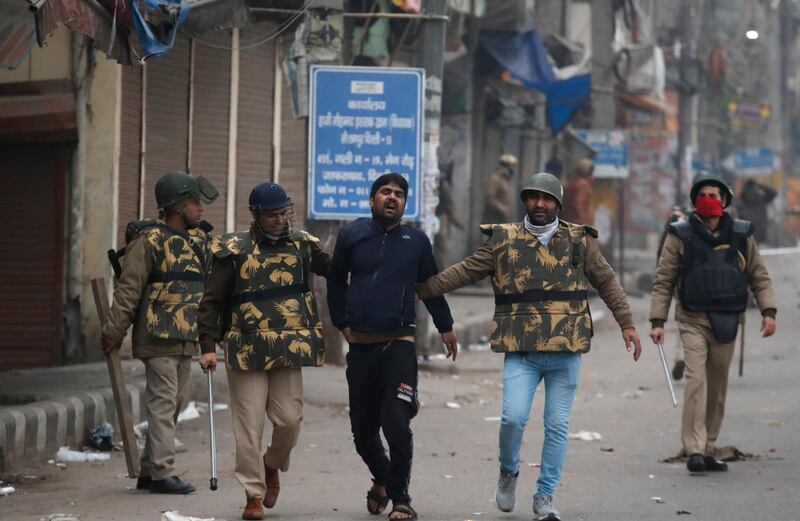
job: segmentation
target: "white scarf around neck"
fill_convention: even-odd
[[[528,216],[526,215],[523,221],[525,228],[531,233],[546,247],[549,241],[557,230],[559,221],[557,217],[554,221],[546,225],[541,226],[532,224],[530,221]]]

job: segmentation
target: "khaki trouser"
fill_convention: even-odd
[[[148,426],[145,447],[140,459],[140,475],[157,480],[165,479],[176,474],[173,467],[175,459],[175,434],[177,417],[185,401],[185,391],[190,372],[191,356],[163,356],[143,359],[146,375],[145,409]]]
[[[679,328],[686,366],[685,370],[684,403],[682,417],[682,445],[687,454],[710,452],[714,447],[720,431],[724,414],[729,371],[734,351],[734,342],[723,344],[716,341],[709,326],[695,323],[681,322]]]
[[[258,497],[263,498],[266,492],[264,465],[284,471],[288,470],[291,450],[297,443],[302,417],[303,402],[302,369],[281,368],[268,371],[251,371],[227,369],[234,435],[236,447],[235,476],[244,489],[248,498]],[[262,449],[262,439],[265,423],[265,414],[273,424],[271,441],[265,453]]]

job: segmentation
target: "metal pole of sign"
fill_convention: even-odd
[[[626,179],[618,179],[618,240],[618,251],[617,274],[620,284],[624,287],[625,257],[625,185]]]
[[[658,342],[657,344],[662,365],[665,376],[670,393],[673,405],[673,407],[677,407],[678,405],[671,378],[669,370],[665,356],[662,343]]]

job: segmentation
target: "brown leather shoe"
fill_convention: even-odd
[[[266,486],[267,488],[263,503],[266,508],[273,508],[277,501],[280,490],[279,471],[278,469],[274,469],[265,465]]]
[[[256,496],[252,498],[248,498],[246,505],[242,514],[242,519],[247,520],[260,520],[264,519],[264,512],[262,506],[262,498]]]

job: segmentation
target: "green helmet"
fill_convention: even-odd
[[[199,198],[207,204],[212,202],[218,197],[219,193],[213,185],[202,176],[194,177],[182,171],[174,171],[161,176],[158,180],[155,186],[155,195],[158,209],[173,206],[189,198],[195,197]]]
[[[708,171],[702,170],[697,173],[693,179],[690,194],[690,198],[692,205],[694,205],[700,188],[705,185],[711,185],[718,186],[722,193],[726,195],[723,206],[725,207],[729,206],[732,201],[734,194],[733,190],[723,178],[719,175]]]
[[[558,178],[548,173],[537,173],[531,177],[527,184],[520,190],[520,197],[524,203],[526,196],[526,192],[533,191],[538,191],[546,193],[554,197],[557,201],[560,209],[563,205],[563,194],[564,190]]]

